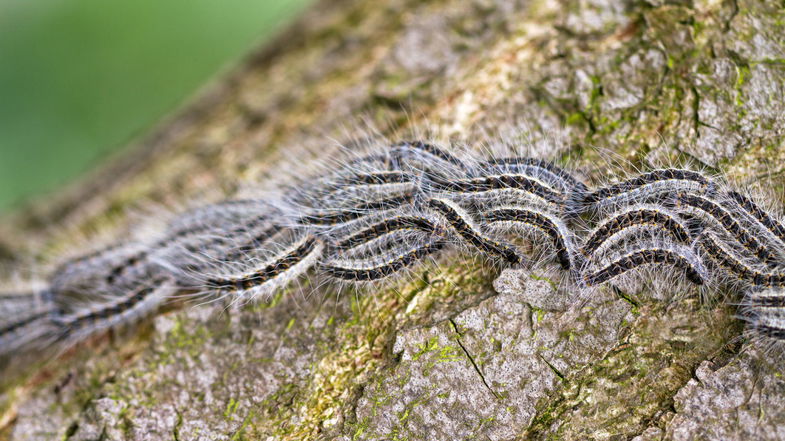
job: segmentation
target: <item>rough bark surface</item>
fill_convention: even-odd
[[[423,272],[422,278],[354,296],[322,292],[308,300],[294,292],[281,294],[270,303],[229,312],[194,306],[155,317],[131,338],[100,338],[15,381],[0,396],[0,439],[23,440],[198,440],[280,439],[399,440],[470,439],[724,440],[785,439],[785,383],[781,361],[740,339],[743,328],[726,302],[700,301],[692,292],[607,292],[584,302],[558,290],[558,271],[497,270],[458,257]],[[42,259],[84,246],[75,236],[122,236],[135,217],[126,215],[139,200],[170,205],[207,194],[231,194],[242,183],[273,177],[294,146],[331,146],[328,137],[346,140],[364,119],[385,133],[412,127],[428,127],[435,135],[472,143],[505,134],[528,144],[536,156],[566,158],[595,183],[612,170],[686,160],[782,196],[785,182],[785,3],[747,0],[646,1],[590,0],[330,0],[321,2],[278,39],[213,86],[199,99],[134,149],[73,189],[4,220],[0,256]]]

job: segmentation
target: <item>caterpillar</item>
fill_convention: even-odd
[[[713,235],[707,234],[699,241],[700,245],[711,259],[720,267],[743,282],[758,286],[770,287],[774,286],[781,287],[785,287],[785,270],[780,269],[771,271],[767,270],[761,270],[753,266],[748,264],[734,252],[729,250]]]
[[[272,256],[257,263],[252,260],[250,270],[235,274],[226,274],[209,277],[203,283],[206,289],[223,293],[236,294],[248,294],[252,296],[282,285],[295,278],[313,266],[325,247],[321,241],[313,235],[304,235],[300,237],[296,237],[289,246],[283,248]]]
[[[484,253],[498,256],[512,264],[517,264],[521,262],[521,258],[518,253],[510,245],[504,244],[488,237],[484,236],[468,213],[467,213],[456,204],[446,199],[437,199],[435,198],[428,201],[428,206],[444,217],[450,226],[462,240]]]
[[[8,348],[13,350],[30,343],[42,337],[50,334],[50,318],[57,312],[57,306],[50,301],[51,292],[46,290],[36,293],[26,293],[8,294],[0,296],[0,336],[0,347]]]
[[[742,300],[742,316],[748,318],[750,331],[764,341],[785,345],[785,265],[775,257],[785,245],[785,227],[753,200],[714,178],[692,170],[672,168],[651,170],[610,185],[590,187],[567,170],[543,159],[509,156],[484,158],[469,151],[456,152],[425,141],[405,141],[327,166],[321,173],[281,187],[282,197],[274,199],[235,199],[204,206],[174,217],[153,241],[130,241],[64,262],[52,270],[46,287],[32,294],[0,296],[0,311],[13,311],[0,321],[0,357],[34,344],[73,344],[104,330],[125,326],[154,313],[158,306],[185,291],[213,297],[247,301],[283,288],[303,277],[319,276],[336,283],[360,285],[393,278],[450,248],[514,266],[533,264],[514,241],[519,236],[543,238],[563,269],[570,273],[564,280],[577,288],[601,286],[644,269],[673,268],[689,282],[698,286],[724,277]]]
[[[613,260],[608,264],[600,269],[592,272],[587,269],[582,276],[582,281],[585,285],[590,287],[607,282],[630,271],[649,265],[659,264],[673,266],[683,270],[688,280],[697,285],[703,285],[708,276],[705,270],[695,254],[691,251],[683,247],[671,247],[659,245],[661,246],[648,246],[638,247]]]
[[[406,216],[397,216],[383,220],[346,237],[340,239],[333,245],[336,250],[345,250],[357,247],[370,242],[383,236],[388,235],[396,231],[409,230],[419,230],[427,233],[436,234],[439,227],[431,220],[424,217],[410,215]]]
[[[358,264],[356,263],[337,261],[329,261],[324,264],[320,265],[319,269],[325,274],[336,279],[359,282],[366,282],[384,279],[420,261],[424,258],[443,249],[446,243],[438,240],[432,240],[421,245],[417,245],[406,251],[377,262],[363,263]]]
[[[713,192],[715,186],[709,178],[695,171],[669,168],[656,170],[589,192],[580,202],[583,210],[594,210],[601,213],[610,209],[612,210],[619,206],[624,206],[636,203],[640,203],[652,200],[656,202],[663,197],[678,191],[684,191],[691,190],[699,194]]]
[[[762,245],[757,239],[734,218],[730,212],[725,209],[718,203],[698,195],[683,193],[679,193],[676,198],[676,206],[679,210],[686,206],[689,209],[696,209],[700,212],[710,217],[741,244],[756,255],[760,259],[768,265],[775,265],[774,259],[770,250]]]
[[[150,282],[140,283],[134,286],[125,288],[122,293],[118,293],[117,299],[104,303],[88,303],[74,312],[57,314],[52,320],[57,327],[54,337],[57,341],[67,341],[74,343],[104,329],[126,326],[151,313],[159,306],[172,291],[173,285],[167,276],[163,275],[158,277],[152,278]]]
[[[373,212],[397,208],[412,200],[414,196],[414,192],[405,192],[404,194],[370,202],[361,203],[349,209],[339,210],[320,213],[307,214],[298,219],[298,223],[305,225],[312,225],[333,226],[353,221]]]
[[[517,226],[523,226],[532,228],[545,234],[553,243],[557,258],[563,269],[568,270],[572,264],[573,254],[571,236],[563,222],[544,212],[531,209],[516,207],[502,207],[483,213],[483,222],[495,228],[499,226],[506,226],[510,228]]]
[[[762,336],[778,341],[785,339],[785,292],[780,288],[771,288],[752,292],[744,299],[741,317],[748,321],[751,327],[757,334],[752,337],[754,338]]]
[[[627,210],[606,219],[587,237],[580,251],[583,256],[587,258],[596,253],[604,244],[615,236],[623,234],[627,230],[635,227],[654,228],[665,232],[678,241],[684,243],[690,243],[690,234],[687,228],[676,215],[661,207],[644,205],[642,206],[634,206]]]
[[[751,218],[753,223],[757,225],[758,229],[773,235],[775,239],[774,248],[782,249],[785,245],[785,227],[777,220],[767,213],[751,199],[735,191],[728,191],[727,196],[735,203]]]
[[[492,175],[467,179],[450,180],[434,176],[429,179],[432,192],[447,192],[460,194],[487,193],[503,190],[516,190],[525,193],[546,203],[558,205],[564,204],[564,196],[538,181],[525,175],[509,174],[502,175]]]
[[[536,158],[529,158],[507,157],[505,158],[496,158],[485,161],[480,166],[483,171],[492,170],[496,169],[502,171],[525,174],[542,182],[546,182],[553,189],[565,193],[582,194],[588,191],[588,187],[570,174],[565,170],[547,161]]]

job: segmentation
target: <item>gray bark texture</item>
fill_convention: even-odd
[[[307,299],[293,291],[238,311],[191,306],[159,314],[128,335],[110,335],[90,341],[12,382],[0,395],[0,439],[17,440],[472,440],[785,440],[785,385],[781,357],[758,349],[743,338],[743,323],[734,317],[733,297],[701,300],[698,295],[645,289],[638,292],[605,291],[581,302],[558,290],[558,271],[499,270],[473,260],[451,257],[418,278],[347,295],[323,291]],[[246,182],[275,181],[278,171],[308,161],[298,152],[334,149],[330,138],[349,142],[369,127],[391,138],[425,129],[435,137],[473,144],[502,137],[525,144],[532,154],[564,161],[595,183],[635,167],[688,163],[781,196],[785,183],[785,5],[782,1],[726,0],[435,0],[325,0],[313,6],[297,23],[206,90],[202,96],[137,145],[76,186],[3,220],[0,236],[0,257],[11,263],[55,260],[96,239],[123,237],[140,219],[138,207],[184,206],[186,201],[231,195]]]

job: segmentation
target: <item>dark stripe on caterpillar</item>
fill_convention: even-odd
[[[335,278],[360,282],[378,280],[385,278],[419,261],[425,257],[441,250],[445,244],[440,241],[432,241],[432,242],[416,248],[398,256],[394,259],[385,262],[375,266],[358,268],[351,267],[332,264],[321,264],[320,269],[330,276]]]
[[[185,250],[194,253],[201,253],[206,249],[213,245],[224,243],[238,235],[246,234],[261,226],[270,220],[270,216],[260,216],[250,220],[248,223],[234,228],[225,229],[208,229],[203,233],[214,233],[206,237],[199,237],[197,241],[193,242],[187,242],[182,245]],[[258,240],[269,238],[283,227],[272,224],[257,234]],[[163,248],[171,243],[176,243],[176,240],[167,240],[165,239],[152,247],[157,248]],[[256,238],[250,240],[251,244]]]
[[[663,228],[679,241],[685,243],[690,242],[690,235],[686,228],[673,216],[656,209],[651,208],[647,209],[641,209],[625,212],[615,216],[602,224],[590,234],[580,251],[585,257],[589,257],[593,253],[607,240],[630,226],[639,225],[652,225]]]
[[[218,278],[211,278],[207,280],[207,285],[212,288],[233,291],[244,291],[263,284],[284,273],[307,257],[311,252],[315,250],[319,242],[315,237],[309,236],[298,246],[284,255],[275,259],[261,268],[248,275],[238,277]]]
[[[108,285],[113,285],[120,276],[130,268],[135,266],[139,263],[146,259],[149,254],[149,250],[143,250],[138,253],[131,256],[114,267],[107,276],[105,280]]]
[[[377,201],[373,201],[360,204],[350,209],[331,212],[320,214],[310,214],[299,217],[299,223],[306,225],[334,225],[349,222],[360,218],[373,211],[379,211],[396,208],[412,201],[414,197],[414,192],[407,192],[404,194]]]
[[[773,233],[778,238],[785,243],[785,227],[758,206],[755,202],[735,191],[728,191],[728,196],[740,205],[745,211],[751,215],[767,229]]]
[[[704,188],[708,188],[710,184],[709,180],[699,173],[693,171],[680,169],[663,169],[651,171],[638,176],[594,191],[587,194],[583,201],[584,204],[591,205],[636,189],[641,187],[659,182],[672,180],[691,181],[698,183]]]
[[[484,168],[491,167],[507,167],[514,170],[519,170],[531,167],[539,169],[553,177],[552,182],[558,182],[563,191],[575,191],[581,193],[588,191],[588,187],[583,183],[579,181],[563,169],[546,160],[536,158],[514,157],[508,157],[506,158],[496,158],[486,161],[480,165]]]
[[[524,191],[530,193],[547,202],[560,205],[565,203],[564,196],[539,182],[524,175],[506,174],[501,175],[487,176],[474,178],[450,180],[435,176],[428,176],[428,184],[433,190],[440,191],[462,193],[479,193],[497,190],[512,189]]]
[[[261,200],[253,199],[236,199],[212,204],[189,211],[170,222],[165,231],[166,237],[175,238],[197,234],[218,228],[234,225],[238,220],[253,216],[253,219],[271,218],[273,210],[270,205]],[[261,215],[260,208],[264,208],[265,212]]]
[[[710,235],[706,235],[701,238],[698,243],[717,264],[734,274],[740,279],[758,286],[785,286],[785,273],[779,272],[765,272],[759,271],[744,264],[742,261],[719,245],[715,239]]]
[[[436,233],[437,227],[434,223],[426,218],[417,216],[398,216],[393,218],[384,220],[339,241],[334,244],[334,248],[341,250],[350,249],[395,231],[407,229],[415,229],[429,233]]]
[[[775,265],[776,263],[770,251],[761,245],[759,241],[754,237],[740,224],[735,220],[729,212],[716,203],[710,200],[697,195],[682,193],[677,195],[677,206],[686,205],[696,208],[708,214],[722,225],[724,229],[733,236],[746,248],[751,251],[761,259],[766,265]]]
[[[162,284],[166,283],[166,278],[158,278],[151,281],[148,286],[140,287],[131,294],[123,297],[119,301],[107,304],[100,304],[98,308],[92,308],[86,312],[57,317],[53,321],[60,325],[63,331],[60,337],[64,338],[74,332],[82,329],[101,320],[109,319],[118,316],[124,312],[132,309],[141,303],[157,290],[160,289]]]
[[[0,338],[12,333],[34,322],[35,321],[50,315],[52,311],[48,310],[43,310],[24,318],[12,323],[0,329]]]
[[[352,186],[375,185],[398,184],[414,182],[415,178],[412,174],[399,171],[376,171],[378,172],[366,173],[360,173],[344,177],[340,177],[334,185],[339,186]]]
[[[779,340],[785,340],[785,329],[776,327],[770,325],[766,325],[755,323],[751,326],[759,333],[764,336],[772,338]]]
[[[498,255],[510,263],[517,264],[521,262],[522,258],[513,248],[489,238],[484,237],[462,214],[459,210],[450,203],[439,199],[429,199],[428,206],[442,215],[459,236],[479,250],[485,253]]]
[[[113,244],[74,258],[62,263],[56,270],[55,273],[63,273],[73,271],[75,270],[76,266],[80,265],[88,261],[102,257],[107,253],[114,251],[122,247],[122,244]]]
[[[758,295],[754,296],[751,296],[748,303],[744,306],[754,307],[771,308],[785,308],[785,295]]]
[[[196,244],[188,243],[183,247],[190,252],[198,252],[197,246],[205,246],[211,244],[218,243],[226,239],[226,236],[231,236],[249,231],[257,227],[270,218],[270,215],[257,215],[242,225],[221,232],[218,225],[210,225],[206,224],[177,230],[176,232],[165,237],[151,245],[148,249],[140,251],[114,266],[104,281],[110,286],[114,285],[118,279],[144,261],[150,254],[159,249],[162,249],[187,237],[208,232],[215,229],[219,229],[221,236]],[[241,200],[232,202],[243,203],[250,203],[250,200]]]
[[[615,260],[605,267],[595,272],[583,275],[583,281],[588,286],[594,286],[606,282],[627,272],[645,265],[654,264],[666,264],[678,267],[684,269],[687,279],[691,282],[701,286],[704,282],[700,272],[693,263],[687,258],[672,250],[659,248],[652,248],[639,250],[621,257]]]
[[[22,292],[18,293],[14,292],[7,292],[0,294],[0,302],[9,301],[13,300],[16,301],[27,301],[32,300],[36,298],[36,294],[31,292]]]
[[[547,216],[536,211],[519,208],[503,208],[490,211],[483,215],[483,221],[488,223],[505,222],[512,222],[525,224],[533,227],[543,232],[550,237],[553,243],[559,263],[565,269],[569,269],[571,265],[571,256],[566,244],[567,240],[562,233],[556,223]]]
[[[252,252],[262,247],[268,241],[282,231],[285,228],[279,225],[273,224],[257,234],[252,238],[240,246],[229,251],[222,257],[222,260],[229,261],[240,260]]]
[[[431,144],[418,141],[411,142],[401,142],[391,146],[392,154],[395,158],[394,161],[400,161],[399,157],[401,152],[409,151],[409,153],[418,154],[424,153],[431,156],[458,167],[463,170],[467,169],[466,165],[461,160],[447,152]],[[397,165],[400,167],[400,163]]]

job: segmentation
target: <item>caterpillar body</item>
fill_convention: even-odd
[[[155,241],[120,244],[64,263],[53,270],[46,287],[32,293],[0,296],[0,359],[26,348],[74,344],[104,330],[125,326],[154,313],[165,301],[187,292],[211,298],[241,301],[263,298],[303,277],[316,276],[338,284],[358,285],[388,279],[450,249],[481,256],[504,265],[532,265],[517,238],[543,245],[569,274],[564,280],[578,288],[596,287],[642,271],[667,267],[690,284],[704,285],[713,280],[725,280],[742,300],[740,311],[756,339],[785,346],[785,265],[780,258],[785,247],[785,229],[774,214],[719,180],[696,171],[672,168],[652,170],[611,185],[592,188],[563,168],[542,159],[507,156],[486,159],[465,150],[456,154],[433,143],[407,141],[343,162],[302,183],[284,186],[281,199],[235,199],[204,206],[174,217]]]

